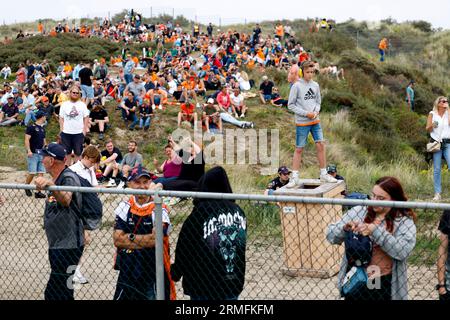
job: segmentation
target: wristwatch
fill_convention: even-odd
[[[437,284],[435,288],[437,290],[442,289],[440,288],[444,288],[447,286],[444,284]]]
[[[128,236],[128,239],[132,242],[135,240],[136,236],[134,233],[130,233]]]

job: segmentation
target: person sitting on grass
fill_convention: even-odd
[[[209,133],[210,129],[217,128],[219,132],[222,132],[222,121],[220,115],[220,111],[218,106],[214,104],[214,99],[210,98],[209,98],[207,102],[207,104],[205,104],[202,119],[204,123],[206,131]]]
[[[236,117],[244,118],[247,110],[247,106],[244,102],[244,97],[241,93],[239,88],[233,90],[233,92],[230,96],[232,111]]]
[[[139,127],[145,131],[148,131],[151,123],[151,119],[153,116],[153,110],[151,105],[150,104],[150,99],[146,98],[145,97],[143,103],[139,108],[139,114],[140,118]]]
[[[138,108],[138,101],[135,97],[134,93],[131,91],[129,91],[126,98],[123,100],[120,106],[122,113],[122,118],[124,121],[127,128],[132,131],[138,123],[138,119],[136,115],[136,112]],[[131,125],[128,127],[128,121],[132,121]]]
[[[90,118],[90,132],[98,132],[99,134],[99,139],[102,140],[104,139],[104,133],[106,129],[109,122],[109,119],[107,111],[103,108],[100,102],[96,101],[94,101],[94,105],[92,110],[89,116]]]
[[[180,127],[183,120],[194,124],[194,129],[196,128],[197,118],[197,114],[195,111],[195,106],[191,101],[190,99],[186,99],[188,100],[180,106],[180,111],[178,114],[178,127]]]
[[[273,93],[271,103],[271,105],[279,107],[286,107],[287,109],[288,104],[288,100],[284,99],[282,99],[279,93],[279,89],[276,87],[273,88]]]
[[[168,139],[169,143],[165,148],[165,154],[167,158],[161,166],[156,158],[153,160],[156,172],[157,173],[162,173],[164,176],[160,177],[153,181],[156,184],[160,183],[163,184],[169,181],[175,180],[179,177],[181,170],[183,160],[177,153],[174,149],[174,144],[173,139],[170,135]]]

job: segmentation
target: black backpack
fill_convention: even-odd
[[[101,80],[102,79],[106,78],[107,74],[106,69],[105,67],[99,67],[99,72]]]
[[[373,245],[372,241],[370,237],[355,233],[351,231],[347,231],[345,235],[345,253],[349,266],[359,266],[366,267],[370,264],[372,257]]]
[[[80,217],[83,223],[84,230],[96,230],[100,228],[102,222],[103,208],[102,202],[99,198],[97,193],[80,193],[82,198],[82,202],[80,210],[81,215]],[[80,182],[81,187],[86,187],[93,188],[90,182],[72,171],[78,178]]]

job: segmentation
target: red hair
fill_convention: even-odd
[[[383,177],[377,180],[375,184],[389,194],[393,201],[408,201],[402,186],[400,182],[397,178],[393,177]],[[416,215],[411,209],[401,208],[391,208],[391,209],[386,216],[386,220],[387,230],[391,233],[393,232],[394,224],[394,220],[400,217],[405,216],[411,218],[415,223],[416,219]],[[368,213],[364,221],[366,223],[373,223],[375,220],[376,214],[372,207],[368,207]]]

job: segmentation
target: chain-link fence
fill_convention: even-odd
[[[90,232],[91,242],[85,246],[79,266],[80,273],[88,282],[84,284],[75,283],[75,299],[85,300],[100,299],[110,300],[121,295],[118,289],[129,288],[128,292],[138,292],[138,299],[152,296],[140,285],[150,282],[155,283],[154,287],[170,289],[167,269],[175,260],[174,281],[182,275],[184,279],[174,284],[177,300],[190,299],[186,292],[200,299],[205,289],[214,290],[213,296],[246,300],[287,299],[323,299],[332,300],[341,298],[337,287],[338,275],[344,251],[342,245],[333,245],[326,239],[328,226],[341,219],[350,206],[370,205],[412,208],[417,215],[416,228],[414,249],[407,255],[407,280],[409,300],[437,299],[437,263],[440,241],[437,227],[444,209],[450,209],[450,205],[425,203],[400,203],[359,200],[327,199],[274,196],[270,197],[227,194],[208,194],[158,191],[154,199],[157,205],[150,210],[161,220],[146,220],[145,206],[130,201],[131,194],[156,194],[148,191],[109,189],[96,189],[103,204],[103,216],[101,228]],[[44,228],[44,208],[55,198],[39,199],[25,196],[25,189],[31,190],[34,186],[0,185],[0,299],[43,299],[50,273],[48,242]],[[113,270],[117,250],[113,243],[119,244],[144,242],[153,225],[162,226],[156,234],[157,249],[131,249],[119,253],[120,271]],[[51,191],[62,190],[95,190],[65,187],[50,187]],[[75,269],[73,265],[66,279],[73,280]],[[391,269],[394,277],[397,262],[395,257]],[[128,233],[136,233],[136,239],[130,239]],[[210,269],[219,269],[220,278]],[[167,228],[168,217],[172,226]],[[161,291],[155,290],[161,299]],[[167,298],[170,291],[164,290]]]

